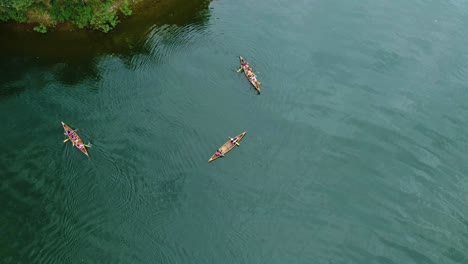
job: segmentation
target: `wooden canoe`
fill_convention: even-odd
[[[62,125],[65,132],[64,134],[68,137],[73,146],[77,147],[79,150],[87,156],[89,156],[86,147],[82,141],[82,140],[78,135],[76,132],[63,122],[61,122]]]
[[[252,69],[249,64],[246,60],[244,60],[242,56],[239,56],[240,59],[241,69],[244,73],[248,80],[258,93],[259,95],[261,92],[260,87],[261,83],[255,78],[257,78],[256,75]]]
[[[226,154],[230,151],[236,146],[240,146],[234,143],[230,141],[232,140],[229,140],[220,147],[218,149],[221,153],[225,155]],[[247,131],[245,131],[235,137],[233,138],[236,139],[238,140],[235,142],[239,143],[245,135],[246,135]],[[207,162],[210,162],[219,158],[223,156],[219,155],[216,155],[216,151]]]

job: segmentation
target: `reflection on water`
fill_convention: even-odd
[[[134,8],[134,15],[123,20],[116,29],[107,34],[99,32],[85,30],[70,32],[57,31],[44,34],[16,31],[6,27],[0,27],[0,56],[0,72],[5,73],[6,77],[0,79],[0,99],[21,91],[21,84],[15,83],[27,69],[40,71],[54,68],[55,78],[69,85],[76,84],[88,78],[95,79],[99,78],[96,66],[96,58],[103,55],[118,56],[128,63],[135,54],[147,54],[155,51],[152,44],[146,46],[148,37],[154,36],[157,31],[161,32],[160,27],[166,25],[173,25],[178,28],[190,25],[196,28],[202,26],[209,18],[208,6],[210,1],[204,0],[187,1],[181,0],[164,0],[155,2],[149,1],[138,3]],[[183,38],[184,31],[164,30],[164,34],[158,34],[158,42],[171,41],[175,38]]]

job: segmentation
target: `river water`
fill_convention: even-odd
[[[325,264],[370,263],[468,263],[468,166],[466,160],[468,119],[468,51],[468,5],[467,1],[284,0],[192,1],[175,0],[142,7],[110,34],[85,32],[21,33],[2,29],[0,33],[0,204],[0,263],[321,263]],[[92,145],[88,159],[69,143],[64,144],[60,120],[77,129],[84,142]],[[236,72],[239,54],[247,58],[262,83],[262,94],[257,96],[243,74]],[[218,146],[243,131],[249,131],[240,146],[221,159],[206,163]]]

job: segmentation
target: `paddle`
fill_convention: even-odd
[[[93,147],[89,144],[83,144],[85,147],[89,148]],[[68,141],[70,139],[68,138],[63,141],[64,143]],[[72,145],[75,146],[74,142],[72,142]]]
[[[64,143],[70,140],[68,137],[67,139],[63,140],[63,144]],[[72,145],[75,146],[74,142],[72,142]]]

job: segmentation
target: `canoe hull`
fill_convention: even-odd
[[[225,155],[235,147],[239,145],[237,145],[231,142],[231,140],[228,140],[228,141],[218,148],[221,152]],[[237,142],[239,143],[247,133],[247,131],[245,131],[235,137],[236,139],[237,137]],[[213,154],[208,161],[209,162],[211,162],[221,157],[222,156],[218,156],[215,154]]]
[[[78,145],[82,144],[84,145],[83,141],[82,140],[74,130],[63,122],[61,122],[63,128],[65,133],[74,146],[84,154],[89,157],[86,147],[81,148],[83,149],[78,148]],[[68,131],[73,131],[75,135],[75,139],[74,141],[70,135],[69,135]]]
[[[250,79],[248,74],[249,72],[255,76],[256,79],[256,76],[254,72],[250,66],[249,66],[247,61],[244,60],[242,56],[239,56],[240,61],[242,70],[243,70],[244,74],[248,80],[257,92],[259,94],[261,93],[260,86],[260,82],[254,82],[254,81]],[[244,61],[247,62],[247,65],[245,66],[242,65],[243,60]]]

